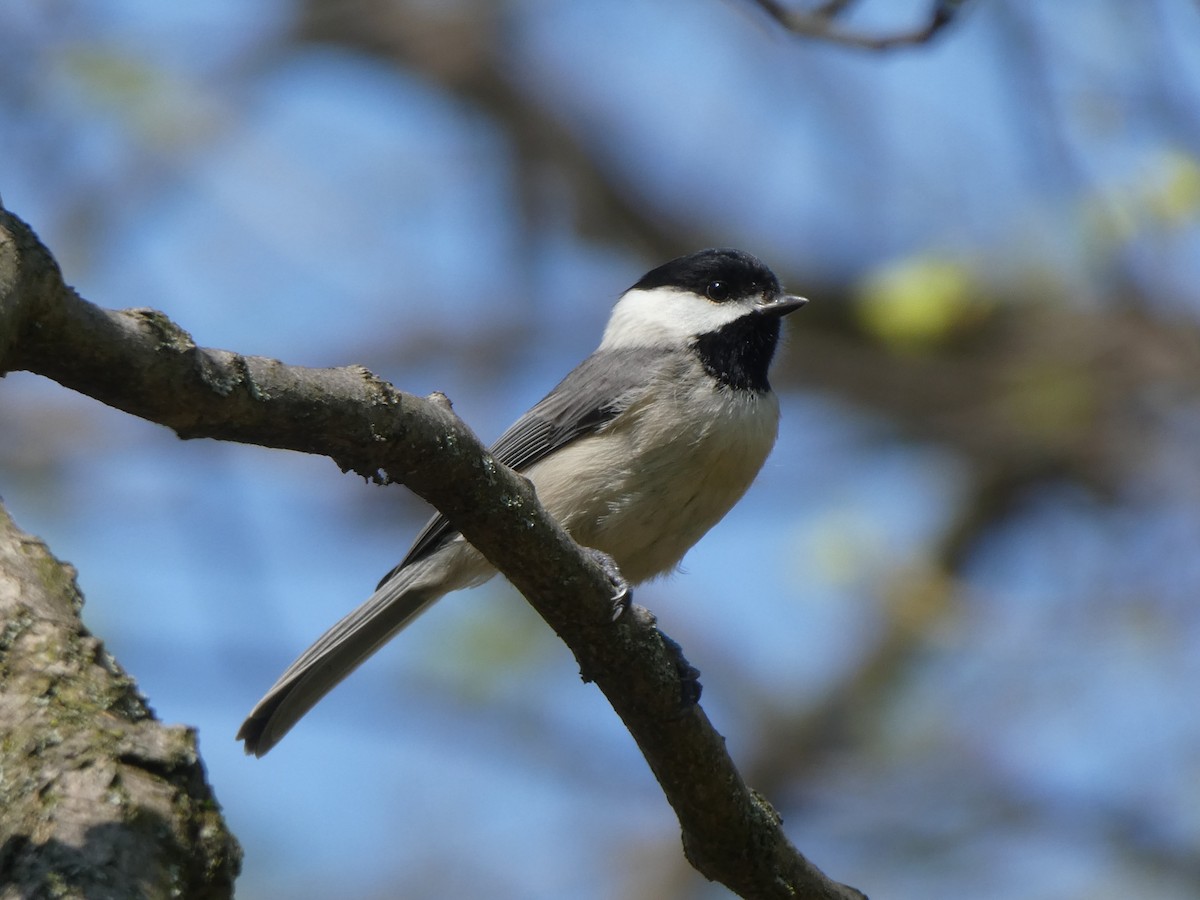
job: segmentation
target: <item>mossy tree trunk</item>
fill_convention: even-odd
[[[21,531],[0,505],[0,899],[50,897],[94,900],[183,897],[210,900],[231,897],[242,850],[226,827],[205,776],[192,729],[157,722],[131,679],[83,625],[79,615],[83,602],[72,567],[56,559],[41,541]]]

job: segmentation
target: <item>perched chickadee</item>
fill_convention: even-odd
[[[783,317],[807,302],[783,292],[775,275],[757,258],[733,249],[709,249],[673,260],[650,271],[618,299],[598,348],[493,444],[492,456],[531,479],[541,503],[581,545],[608,553],[630,583],[639,583],[674,569],[686,552],[746,493],[777,438],[779,406],[767,380]],[[440,514],[427,524],[402,562],[384,577],[372,596],[318,639],[283,674],[252,711],[238,733],[247,753],[261,756],[271,749],[321,698],[421,612],[446,593],[487,581],[496,571]]]

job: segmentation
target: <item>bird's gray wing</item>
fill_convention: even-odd
[[[632,348],[593,353],[568,374],[556,387],[501,435],[489,450],[495,459],[519,472],[578,438],[598,431],[628,406],[656,369],[662,365],[671,351],[652,348]],[[443,515],[437,514],[425,525],[403,561],[380,580],[381,586],[407,565],[429,553],[457,533]]]

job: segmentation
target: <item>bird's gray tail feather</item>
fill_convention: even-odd
[[[401,572],[378,588],[370,598],[334,625],[291,665],[253,709],[239,730],[237,740],[244,740],[246,753],[262,757],[324,696],[421,612],[445,593],[445,587],[416,584],[420,579],[420,565]]]

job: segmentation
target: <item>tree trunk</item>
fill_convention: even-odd
[[[49,897],[96,900],[183,897],[210,900],[232,897],[242,851],[226,827],[200,762],[194,730],[158,723],[132,681],[79,619],[82,602],[72,567],[55,559],[41,541],[20,531],[0,505],[0,899]]]

